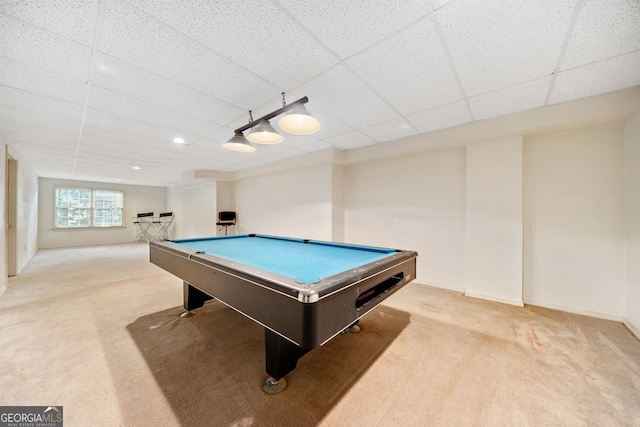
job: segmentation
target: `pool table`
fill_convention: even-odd
[[[286,386],[285,376],[295,369],[298,359],[309,351],[322,345],[338,334],[352,327],[356,331],[358,320],[382,301],[415,278],[417,252],[411,251],[254,234],[178,240],[150,243],[150,261],[183,280],[184,317],[191,315],[208,300],[216,299],[265,327],[266,372],[271,376],[263,384],[264,391],[270,394],[280,393]]]

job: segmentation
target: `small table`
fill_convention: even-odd
[[[150,242],[150,261],[183,280],[184,307],[186,311],[181,317],[188,317],[208,300],[215,298],[265,327],[266,372],[271,376],[263,384],[263,390],[270,394],[280,393],[286,386],[286,375],[295,369],[298,359],[309,351],[322,345],[341,332],[357,323],[360,318],[385,299],[415,278],[417,252],[263,235],[249,235]]]

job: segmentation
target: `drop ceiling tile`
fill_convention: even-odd
[[[45,0],[29,1],[5,0],[0,3],[0,12],[10,15],[84,45],[91,46],[93,42],[99,6],[99,0]]]
[[[469,98],[469,101],[473,115],[476,120],[480,120],[500,116],[531,109],[543,107],[552,77],[548,76],[540,79],[503,89]]]
[[[183,113],[219,124],[224,124],[243,115],[245,111],[198,91],[148,71],[144,70],[105,54],[99,53],[96,59],[92,85],[120,94]]]
[[[27,110],[31,112],[46,114],[53,116],[74,120],[81,121],[83,108],[82,105],[74,104],[56,99],[43,96],[22,90],[0,85],[0,104]]]
[[[71,150],[75,152],[77,145],[77,140],[64,139],[49,137],[45,138],[11,132],[13,133],[8,133],[9,137],[19,146],[24,145],[34,148],[41,148],[45,150],[49,149],[54,151],[60,149],[60,150],[67,149]]]
[[[48,162],[51,164],[55,164],[59,162],[61,167],[66,167],[73,164],[73,154],[66,152],[57,152],[54,150],[46,151],[39,148],[33,149],[27,146],[23,148],[19,148],[29,163],[34,162]]]
[[[298,157],[307,153],[301,149],[297,148],[291,148],[291,149],[284,151],[278,153],[279,156],[283,158],[291,158]]]
[[[354,131],[342,135],[330,138],[324,141],[334,146],[343,150],[358,148],[375,144],[377,143],[374,139],[364,134],[359,131]]]
[[[399,115],[343,65],[339,65],[328,72],[314,79],[296,90],[300,93],[305,92],[315,107],[335,117],[340,117],[340,120],[353,128],[357,129],[397,118]]]
[[[201,136],[182,130],[169,127],[158,124],[146,122],[122,115],[119,115],[105,111],[88,108],[86,115],[85,122],[99,127],[142,135],[164,140],[171,141],[177,136],[181,136],[188,143],[198,140]]]
[[[436,10],[446,5],[452,1],[453,0],[431,0],[430,2],[434,10]]]
[[[462,95],[432,23],[426,18],[416,24],[376,46],[347,60],[348,65],[364,80],[376,90],[382,97],[403,114],[409,114],[462,99]]]
[[[161,2],[154,0],[131,0],[130,3],[147,13],[181,31],[229,59],[249,69],[253,70],[265,79],[282,87],[293,87],[309,79],[318,73],[336,64],[339,60],[306,32],[274,3],[260,0],[225,0],[213,2],[206,0],[192,0],[187,7],[181,2]],[[238,30],[244,28],[251,30],[246,31]]]
[[[68,130],[56,130],[13,121],[0,119],[0,126],[8,133],[14,132],[38,138],[49,137],[57,139],[65,139],[77,141],[79,129],[79,123],[76,129],[72,131]]]
[[[552,94],[549,100],[549,104],[557,103],[619,90],[640,85],[640,50],[636,52],[603,61],[561,72],[557,75]]]
[[[318,37],[334,52],[343,60],[398,31],[428,13],[425,3],[421,0],[410,0],[399,2],[377,0],[366,2],[346,2],[342,0],[314,1],[280,0],[280,3],[290,11],[313,33]]]
[[[361,132],[378,142],[388,141],[402,138],[414,135],[418,133],[414,127],[409,122],[403,118],[400,118],[369,127],[361,129]]]
[[[564,70],[596,61],[627,53],[640,49],[640,3],[636,0],[583,0],[577,20],[560,68]]]
[[[86,90],[86,83],[64,77],[21,63],[0,57],[0,85],[7,86],[48,97],[82,105],[84,101]]]
[[[221,147],[223,142],[206,141],[191,146],[185,151],[176,155],[178,158],[191,161],[209,160],[222,161],[234,163],[239,163],[245,161],[247,156],[253,153],[240,153],[225,149]]]
[[[99,150],[125,151],[137,156],[141,155],[156,156],[169,156],[173,155],[174,151],[173,147],[164,141],[152,141],[140,140],[133,142],[118,139],[117,136],[109,138],[103,138],[92,136],[82,135],[80,148],[90,150]]]
[[[416,113],[406,117],[421,133],[424,133],[456,126],[472,121],[464,101],[459,101],[453,103]]]
[[[80,127],[80,122],[41,113],[35,113],[32,111],[0,104],[0,121],[10,121],[20,123],[24,125],[31,125],[43,128],[49,128],[53,130],[77,132]]]
[[[134,165],[144,164],[148,164],[148,162],[157,162],[163,160],[163,157],[158,152],[152,151],[144,152],[142,153],[129,150],[125,147],[116,147],[112,145],[95,145],[81,144],[78,154],[80,158],[85,157],[101,157],[105,164],[109,164],[113,161],[122,163],[123,162]]]
[[[241,67],[220,56],[201,44],[121,1],[115,0],[109,3],[106,14],[100,44],[100,51],[177,82],[244,109],[263,103],[275,94],[279,93],[279,89]]]
[[[120,114],[133,119],[170,127],[175,129],[180,130],[197,135],[205,136],[213,132],[220,126],[211,122],[162,107],[155,105],[100,88],[96,87],[91,90],[88,105],[92,108],[116,114]]]
[[[484,0],[466,1],[460,0],[449,4],[435,12],[454,63],[467,96],[473,96],[528,81],[551,74],[555,68],[574,6],[575,0],[559,0],[555,1],[537,0],[517,2],[510,0]]]
[[[87,81],[91,52],[90,48],[44,30],[35,27],[4,14],[0,14],[0,56],[9,59],[27,64],[67,77],[83,82]]]

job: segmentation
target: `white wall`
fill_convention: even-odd
[[[624,127],[619,124],[558,134],[528,138],[525,142],[525,206],[524,299],[526,303],[622,320],[624,312],[624,229],[625,225],[624,156]]]
[[[37,237],[38,231],[38,178],[35,172],[31,168],[28,163],[18,156],[17,203],[17,217],[16,226],[17,230],[16,259],[16,272],[18,275],[37,251],[38,247]]]
[[[168,211],[174,212],[175,218],[175,225],[171,234],[171,238],[178,239],[216,236],[217,206],[217,186],[215,182],[210,182],[182,188],[171,188],[167,190],[167,201]]]
[[[235,194],[235,185],[233,181],[217,181],[216,186],[216,203],[217,211],[236,211]],[[218,227],[217,231],[217,235],[225,235],[226,232],[229,235],[238,234],[236,227],[232,226],[226,228],[226,231],[224,227]],[[238,216],[235,220],[239,221]]]
[[[379,162],[348,166],[345,171],[345,242],[418,251],[417,281],[460,290],[464,288],[464,223],[465,201],[465,149],[458,149],[432,154],[427,154]]]
[[[2,206],[0,210],[0,278],[0,295],[7,280],[6,249],[6,199],[5,195],[6,187],[6,174],[7,150],[11,151],[11,155],[17,162],[17,191],[16,195],[17,201],[16,224],[16,273],[19,274],[38,249],[37,240],[37,218],[38,206],[37,202],[38,188],[38,179],[36,174],[22,157],[11,140],[7,136],[0,128],[0,202]]]
[[[153,211],[156,215],[166,210],[166,189],[162,187],[137,186],[44,178],[39,178],[38,205],[39,209],[38,220],[38,248],[53,248],[75,246],[122,243],[134,241],[137,233],[132,218],[139,213]],[[119,228],[105,228],[66,230],[54,228],[55,212],[55,190],[58,186],[62,187],[116,190],[124,192],[124,211],[125,227]]]
[[[0,128],[0,203],[2,207],[0,210],[0,296],[6,291],[7,279],[7,255],[6,246],[7,242],[6,235],[6,178],[7,170],[6,166],[7,162],[7,146],[9,139]]]
[[[324,240],[332,240],[332,165],[324,165],[249,178],[241,179],[235,182],[236,210],[239,218],[238,233],[254,233]]]
[[[640,339],[640,113],[626,124],[626,159],[627,163],[626,190],[627,203],[626,216],[626,240],[625,303],[625,316],[627,325]]]
[[[518,305],[522,305],[522,184],[523,177],[522,150],[522,138],[510,139],[472,144],[467,147],[465,246],[465,273],[466,295]]]
[[[344,242],[345,236],[345,167],[338,165],[332,165],[332,185],[331,189],[332,199],[331,203],[332,213],[332,232],[331,241],[338,242]]]

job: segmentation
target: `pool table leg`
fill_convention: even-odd
[[[213,299],[213,297],[198,289],[193,286],[187,282],[183,280],[183,305],[186,311],[179,316],[185,318],[191,317],[195,314],[194,310],[203,306],[206,301]]]
[[[269,394],[278,394],[286,388],[286,379],[283,377],[292,371],[296,368],[298,359],[311,350],[305,349],[298,346],[270,330],[265,327],[265,343],[266,371],[271,377],[266,380],[263,384],[263,390]]]

